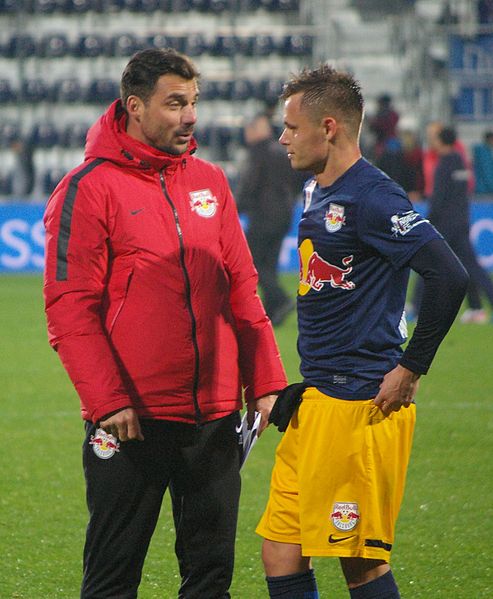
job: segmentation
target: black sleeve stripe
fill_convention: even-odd
[[[68,267],[67,258],[68,248],[71,232],[72,213],[78,189],[78,185],[81,179],[106,160],[99,157],[89,164],[72,177],[69,183],[68,189],[64,201],[61,214],[59,232],[57,244],[57,259],[56,280],[59,281],[67,280],[68,276]]]
[[[381,540],[373,539],[366,539],[365,542],[365,546],[370,547],[374,547],[381,548],[389,552],[390,552],[392,548],[392,544],[390,544],[386,543]]]

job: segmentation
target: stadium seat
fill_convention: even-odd
[[[36,53],[36,44],[33,37],[27,34],[16,34],[8,39],[4,46],[4,55],[9,58],[24,58],[34,56]]]
[[[40,39],[38,46],[38,54],[43,57],[52,58],[58,58],[66,56],[69,53],[70,47],[68,39],[66,35],[62,33],[58,33],[54,34],[49,34]]]
[[[269,35],[258,35],[254,37],[253,42],[252,54],[255,56],[268,56],[276,51],[276,46],[273,37]]]
[[[194,136],[199,146],[206,147],[210,146],[211,140],[211,128],[206,125],[202,125],[197,127],[197,128],[194,132]]]
[[[13,173],[9,172],[10,173],[0,173],[0,195],[11,195],[13,190]]]
[[[299,9],[299,0],[278,0],[278,6],[279,10],[291,11],[295,11]]]
[[[295,35],[289,35],[284,37],[280,45],[280,51],[281,55],[290,56],[307,56],[311,55],[313,41],[310,35],[293,34]]]
[[[66,5],[66,12],[74,14],[83,14],[88,12],[92,10],[96,10],[97,8],[96,4],[98,4],[93,0],[67,0]]]
[[[0,147],[8,147],[11,143],[13,141],[21,137],[21,127],[19,123],[15,122],[5,121],[0,123]]]
[[[0,79],[0,104],[6,104],[14,102],[16,99],[16,93],[12,87],[10,80],[6,79]]]
[[[57,128],[53,123],[47,122],[36,124],[32,129],[29,138],[30,143],[37,148],[51,148],[59,144],[60,137]]]
[[[230,57],[234,55],[237,51],[238,47],[238,39],[236,36],[224,35],[220,35],[215,38],[210,48],[210,51],[213,56],[225,56]]]
[[[277,102],[282,91],[283,81],[269,78],[260,81],[257,87],[257,99],[261,100],[269,104]]]
[[[83,58],[92,58],[106,55],[108,48],[108,44],[106,39],[102,36],[94,34],[89,34],[87,35],[81,35],[74,46],[73,51],[74,55]]]
[[[163,48],[172,47],[179,51],[184,51],[184,45],[187,39],[183,36],[173,36],[162,34],[153,34],[147,37],[147,43],[148,47],[159,48]]]
[[[42,190],[44,194],[49,195],[52,193],[60,181],[66,173],[66,170],[58,167],[55,168],[47,169],[43,175],[42,184]]]
[[[79,148],[84,147],[86,139],[87,132],[89,127],[86,123],[78,122],[68,123],[60,137],[60,144],[68,148]]]
[[[220,80],[215,82],[216,99],[224,100],[228,101],[232,99],[233,87],[233,80]]]
[[[116,35],[111,39],[110,46],[110,51],[113,56],[120,57],[130,57],[141,48],[141,44],[136,36],[130,33],[122,33]]]
[[[195,33],[191,33],[185,38],[184,43],[184,52],[189,56],[194,57],[202,55],[208,51],[208,46],[207,42],[205,38],[202,34]]]
[[[231,96],[233,101],[243,101],[255,97],[255,87],[252,81],[245,79],[235,79],[233,83],[233,87]]]
[[[50,90],[45,79],[41,78],[25,79],[21,85],[21,92],[18,100],[29,102],[41,102],[50,100]]]
[[[220,13],[231,8],[231,0],[209,0],[209,12],[216,13]]]
[[[13,14],[19,12],[23,12],[27,9],[23,5],[24,3],[17,0],[0,0],[0,14]]]
[[[51,14],[55,12],[58,8],[57,4],[57,0],[33,0],[32,5],[34,13]]]
[[[84,96],[82,86],[80,82],[77,78],[73,77],[71,78],[66,78],[58,80],[53,87],[53,100],[60,102],[65,102],[69,103],[80,102]]]
[[[103,104],[107,104],[116,99],[119,95],[119,84],[115,81],[105,78],[101,78],[92,81],[89,85],[86,92],[86,101],[90,103]]]

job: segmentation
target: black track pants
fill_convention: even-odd
[[[142,420],[141,425],[145,440],[120,443],[119,450],[109,459],[99,458],[90,442],[96,427],[91,423],[86,423],[86,437],[83,447],[83,459],[87,490],[87,502],[90,515],[84,551],[84,575],[80,599],[136,599],[144,561],[159,514],[164,493],[170,486],[176,535],[176,551],[182,579],[178,599],[226,599],[232,578],[235,539],[240,489],[238,436],[235,429],[239,421],[239,413],[198,427],[174,422]],[[162,588],[162,598],[167,599],[177,595],[176,589]]]

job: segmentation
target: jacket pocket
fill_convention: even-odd
[[[106,318],[106,327],[109,335],[111,335],[117,320],[125,304],[129,291],[133,274],[133,268],[129,268],[113,274],[108,287],[108,291],[109,307]]]

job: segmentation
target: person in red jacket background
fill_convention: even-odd
[[[240,485],[239,412],[244,394],[251,423],[256,410],[261,414],[260,432],[264,429],[277,394],[287,383],[272,328],[257,294],[257,276],[237,214],[236,207],[223,170],[194,156],[199,74],[189,58],[171,49],[146,49],[132,56],[121,78],[121,100],[116,100],[88,132],[84,162],[65,176],[48,201],[45,216],[46,238],[45,301],[49,338],[79,394],[86,431],[83,455],[90,518],[86,535],[81,598],[136,598],[145,557],[166,489],[170,490],[176,534],[176,552],[182,577],[179,598],[226,599],[232,576]]]

